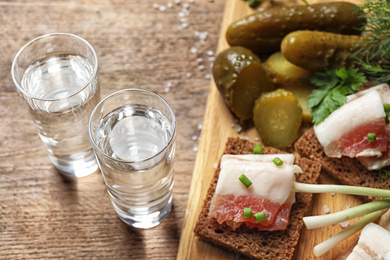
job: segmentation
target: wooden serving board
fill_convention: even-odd
[[[239,136],[254,141],[258,135],[255,129],[251,126],[238,133],[233,126],[237,125],[235,119],[224,103],[213,81],[212,80],[210,88],[199,146],[190,188],[186,213],[177,256],[177,260],[190,259],[205,259],[209,260],[218,259],[246,259],[218,247],[213,244],[201,240],[195,236],[193,231],[201,208],[215,170],[215,164],[218,163],[224,149],[225,144],[228,138]],[[358,233],[352,236],[321,257],[317,258],[313,255],[313,247],[342,230],[339,224],[312,230],[308,230],[303,226],[300,239],[294,259],[334,259],[345,251],[358,237]],[[362,203],[360,200],[352,196],[337,194],[333,195],[329,194],[318,194],[313,196],[312,204],[307,215],[320,215],[324,214],[324,205],[328,206],[331,212],[336,212],[344,209],[349,206],[354,206]],[[248,6],[248,1],[238,0],[227,0],[223,18],[217,53],[229,47],[225,39],[225,33],[228,26],[234,21],[255,11]],[[322,174],[319,181],[321,183],[334,183],[334,181],[324,174]],[[303,4],[303,1],[294,1],[284,0],[276,2],[283,2],[287,5],[298,4]],[[317,2],[325,2],[323,1],[309,1],[311,4]],[[263,4],[265,9],[268,3]],[[356,219],[349,222],[354,223]]]

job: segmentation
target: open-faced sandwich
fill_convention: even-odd
[[[386,84],[381,84],[363,91],[347,96],[347,102],[332,113],[323,121],[307,131],[295,144],[295,149],[300,155],[320,162],[324,171],[332,176],[342,184],[356,186],[361,186],[385,189],[390,189],[390,179],[387,178],[387,170],[384,168],[390,164],[390,126],[388,123],[388,116],[385,110],[386,106],[390,106],[390,87]],[[378,198],[363,196],[363,201],[371,201]]]
[[[257,259],[291,259],[298,242],[301,229],[303,225],[302,219],[309,207],[312,195],[303,193],[293,193],[292,188],[292,181],[307,183],[316,183],[321,168],[318,162],[305,158],[299,159],[290,154],[281,153],[277,148],[263,147],[263,155],[253,154],[255,144],[247,140],[236,138],[231,138],[227,141],[224,153],[209,189],[195,228],[195,234],[203,239],[210,241],[229,250]],[[248,188],[238,179],[243,173],[252,183]],[[245,219],[244,208],[250,208],[251,213]],[[284,162],[281,166],[275,165]],[[255,217],[259,216],[260,220]]]

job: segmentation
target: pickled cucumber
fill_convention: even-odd
[[[276,86],[297,85],[309,83],[308,77],[313,74],[311,71],[302,68],[295,65],[290,62],[283,56],[281,52],[276,52],[269,57],[264,63],[264,67],[269,76]]]
[[[280,50],[280,44],[284,36],[291,32],[298,30],[316,30],[351,35],[358,35],[362,32],[357,28],[362,28],[366,23],[361,11],[357,12],[357,6],[351,3],[343,2],[325,3],[313,4],[309,6],[305,5],[283,6],[277,6],[257,12],[236,21],[229,26],[226,33],[226,39],[230,46],[243,46],[250,49],[257,54],[270,54]]]
[[[295,31],[285,36],[281,44],[281,52],[286,59],[295,65],[307,70],[316,71],[322,71],[329,67],[339,68],[343,67],[347,68],[351,68],[355,66],[355,61],[352,57],[352,54],[359,48],[359,44],[365,39],[359,36],[351,35],[344,35],[326,32],[310,31],[304,30],[306,31]]]
[[[253,119],[255,127],[259,134],[263,143],[266,145],[282,149],[289,147],[296,139],[298,135],[298,131],[301,125],[302,119],[302,110],[292,92],[281,89],[274,90],[276,91],[264,93],[256,100],[253,115]]]
[[[299,104],[302,109],[302,115],[303,121],[308,122],[308,123],[312,121],[311,113],[311,109],[307,108],[307,96],[316,88],[309,82],[308,78],[312,73],[312,72],[296,66],[290,62],[285,59],[281,52],[276,52],[269,57],[264,63],[264,67],[269,76],[277,88],[281,88],[292,92],[297,99]]]
[[[302,110],[302,120],[307,123],[311,123],[312,122],[311,109],[307,107],[307,99],[308,95],[312,93],[312,91],[317,88],[316,87],[309,83],[305,84],[295,85],[294,84],[281,86],[282,89],[292,92],[294,96],[297,100]]]
[[[213,74],[214,80],[219,91],[223,97],[225,102],[234,114],[239,118],[243,120],[252,119],[254,102],[261,93],[267,91],[271,91],[275,89],[273,84],[264,70],[260,60],[254,53],[243,47],[237,46],[228,49],[218,54],[213,66]]]

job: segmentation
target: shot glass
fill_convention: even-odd
[[[97,56],[91,45],[83,39],[75,35],[63,33],[54,33],[39,37],[31,41],[21,48],[13,60],[11,72],[14,83],[28,110],[34,122],[40,137],[47,149],[49,157],[54,165],[59,171],[67,176],[76,177],[86,176],[98,170],[98,165],[96,161],[88,133],[88,120],[93,109],[100,100],[100,93]]]
[[[173,171],[175,148],[176,118],[173,111],[166,101],[161,97],[147,90],[135,89],[125,89],[112,94],[101,101],[92,112],[89,124],[89,134],[113,206],[119,217],[127,224],[136,228],[150,228],[158,225],[167,215],[171,211],[172,205]]]

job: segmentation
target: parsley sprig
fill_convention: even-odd
[[[312,115],[314,125],[319,124],[335,110],[342,106],[346,101],[346,95],[358,92],[358,86],[359,86],[366,82],[365,76],[356,69],[348,69],[342,68],[338,69],[330,68],[324,72],[316,73],[309,77],[310,82],[320,88],[311,91],[313,92],[308,96],[307,107],[312,109],[311,115]]]

